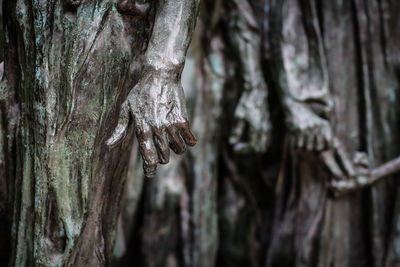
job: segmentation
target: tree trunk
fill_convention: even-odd
[[[105,266],[110,262],[115,236],[116,222],[132,138],[128,138],[119,146],[110,150],[104,143],[110,137],[118,117],[119,107],[137,78],[140,64],[137,60],[148,37],[149,18],[124,15],[118,12],[115,4],[110,1],[47,1],[43,2],[19,1],[5,1],[6,69],[4,81],[7,87],[5,107],[2,111],[4,130],[7,188],[11,241],[10,266]]]

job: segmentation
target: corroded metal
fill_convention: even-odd
[[[2,110],[2,128],[6,133],[4,149],[7,161],[5,165],[11,234],[10,266],[104,266],[110,263],[115,234],[115,226],[119,211],[120,195],[123,188],[132,144],[133,128],[135,128],[143,157],[146,176],[154,176],[157,163],[168,163],[169,146],[181,154],[185,149],[185,144],[194,145],[196,141],[188,126],[183,90],[180,81],[187,50],[193,33],[198,11],[199,0],[119,1],[115,0],[95,1],[66,0],[34,1],[4,1],[5,41],[5,74],[0,87],[0,99]],[[125,141],[116,144],[125,135]],[[127,127],[132,120],[134,127]]]
[[[143,59],[143,65],[139,80],[130,92],[126,101],[121,105],[120,119],[113,135],[106,143],[111,146],[123,138],[128,127],[130,115],[133,118],[135,129],[144,163],[145,176],[152,177],[156,174],[157,163],[165,164],[169,162],[169,146],[173,149],[175,153],[180,154],[185,151],[185,144],[192,146],[196,143],[196,139],[190,130],[187,118],[184,94],[180,79],[184,64],[186,52],[188,48],[194,28],[199,1],[159,1],[156,8],[157,12],[153,32]],[[128,1],[123,1],[124,6]]]

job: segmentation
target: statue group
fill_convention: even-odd
[[[201,0],[58,0],[3,0],[4,72],[0,87],[0,228],[5,232],[0,244],[0,261],[11,266],[174,266],[353,267],[390,267],[400,265],[400,196],[396,179],[397,161],[389,161],[400,154],[399,140],[400,26],[400,2],[387,0]]]

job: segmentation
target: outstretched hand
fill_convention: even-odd
[[[182,86],[180,82],[179,75],[173,72],[150,70],[144,72],[144,74],[138,83],[130,92],[127,98],[122,104],[118,123],[110,139],[107,140],[107,145],[112,146],[119,142],[124,137],[130,121],[133,118],[137,138],[139,143],[140,152],[144,161],[143,165],[145,176],[150,177],[155,176],[158,163],[165,164],[169,162],[169,147],[177,154],[182,154],[186,149],[186,145],[194,146],[197,141],[190,129],[187,117],[184,94]]]

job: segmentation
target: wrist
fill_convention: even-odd
[[[161,56],[160,54],[153,52],[147,52],[144,57],[144,66],[152,69],[156,71],[173,72],[181,72],[183,71],[184,63],[185,63],[184,58],[179,59],[178,57],[170,57],[162,54]]]
[[[295,110],[301,108],[301,109],[305,108],[305,104],[304,103],[300,103],[292,98],[293,97],[285,97],[283,100],[283,110],[286,117],[288,117],[295,113]]]
[[[292,130],[296,128],[300,121],[305,121],[309,119],[310,118],[315,117],[315,115],[306,103],[298,101],[292,98],[288,98],[284,100],[284,106],[285,122],[287,127]]]
[[[158,78],[156,79],[167,80],[172,80],[179,81],[181,76],[182,70],[178,68],[175,68],[166,66],[160,67],[157,65],[151,64],[151,62],[144,61],[142,66],[141,75],[142,79],[140,80],[147,80],[150,76],[154,77],[151,79]]]
[[[295,99],[291,97],[286,97],[283,102],[283,107],[285,114],[287,117],[296,115],[299,112],[307,111],[308,112],[323,119],[330,121],[333,113],[334,107],[333,101],[324,99],[324,101],[311,100],[307,101],[302,101]]]

